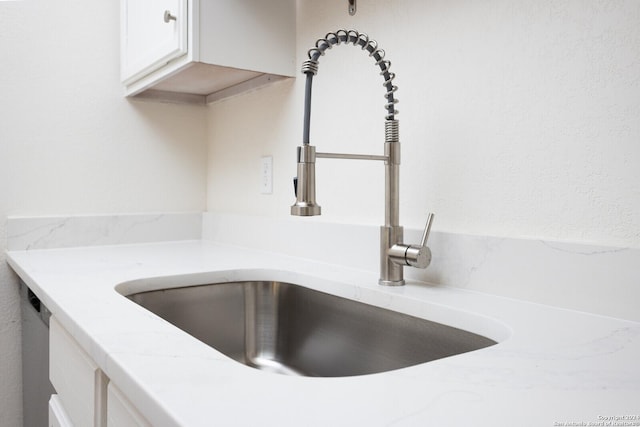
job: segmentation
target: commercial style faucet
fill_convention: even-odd
[[[395,74],[389,71],[391,64],[385,57],[385,51],[379,48],[376,40],[370,40],[366,34],[353,30],[340,30],[329,34],[317,41],[315,46],[308,51],[309,59],[303,62],[302,71],[306,76],[305,101],[303,136],[303,145],[297,148],[297,176],[294,180],[296,195],[296,202],[291,208],[291,214],[298,216],[313,216],[321,214],[321,207],[316,203],[315,178],[315,162],[317,158],[369,160],[383,161],[385,165],[385,223],[380,229],[380,274],[379,285],[400,286],[405,284],[403,276],[403,266],[425,268],[431,263],[431,251],[426,245],[434,215],[429,213],[420,245],[410,245],[402,243],[403,237],[403,229],[399,224],[399,177],[400,157],[399,124],[395,117],[399,112],[394,108],[398,101],[394,98],[398,87],[393,85]],[[384,81],[386,105],[384,155],[364,155],[315,152],[317,151],[309,142],[311,94],[313,76],[317,74],[319,57],[324,55],[326,50],[343,43],[356,45],[373,57],[381,71]]]

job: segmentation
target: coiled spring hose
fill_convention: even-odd
[[[326,50],[331,49],[334,45],[347,44],[351,44],[369,52],[369,56],[374,58],[376,65],[381,69],[380,74],[384,79],[383,85],[386,90],[385,96],[386,101],[385,108],[387,112],[385,119],[388,121],[394,121],[398,111],[394,108],[398,101],[395,97],[395,93],[398,88],[392,83],[395,78],[395,74],[389,70],[391,62],[385,59],[385,51],[379,48],[378,44],[375,40],[371,40],[366,34],[353,30],[337,30],[339,31],[329,33],[323,38],[317,40],[315,46],[308,50],[307,54],[309,59],[303,62],[302,71],[306,76],[304,116],[303,137],[303,144],[309,144],[310,125],[311,103],[312,84],[313,76],[317,74],[319,57],[325,55]]]

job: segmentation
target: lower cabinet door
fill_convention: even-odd
[[[57,394],[51,396],[49,403],[49,416],[48,427],[74,427],[70,420]]]
[[[109,383],[107,389],[107,426],[120,427],[146,427],[151,425],[119,390],[113,383]]]
[[[78,427],[103,427],[106,423],[106,385],[108,380],[104,374],[90,357],[64,328],[55,317],[50,317],[50,380],[69,419]]]

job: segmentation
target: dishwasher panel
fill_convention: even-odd
[[[23,389],[23,427],[38,427],[48,425],[48,402],[51,395],[55,393],[54,389],[49,380],[49,329],[48,325],[50,314],[49,310],[42,304],[38,298],[25,284],[21,282],[22,340],[22,367]]]

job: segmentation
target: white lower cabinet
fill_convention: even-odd
[[[66,425],[106,427],[106,390],[108,379],[96,364],[74,339],[60,324],[53,316],[50,320],[50,380],[57,393],[50,401],[50,426]]]
[[[118,427],[146,427],[151,425],[138,411],[112,382],[108,385],[107,426]]]
[[[50,380],[57,393],[51,396],[49,403],[49,427],[108,427],[152,426],[127,398],[125,394],[112,383],[93,360],[55,318],[51,316],[50,323],[50,349],[49,353],[50,373]]]
[[[72,427],[73,425],[65,411],[63,406],[57,394],[51,396],[49,403],[49,417],[48,426],[51,427]]]

